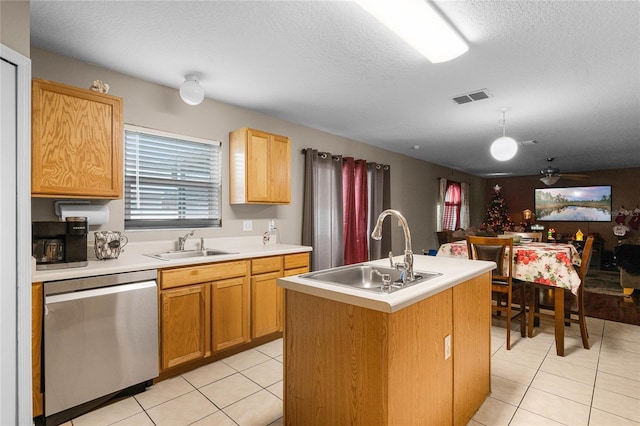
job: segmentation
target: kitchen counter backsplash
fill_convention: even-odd
[[[170,260],[161,260],[147,256],[147,254],[155,254],[177,249],[177,242],[173,240],[142,242],[129,242],[124,248],[117,259],[98,260],[95,255],[92,240],[88,247],[88,265],[83,267],[44,271],[36,271],[32,269],[32,282],[51,281],[141,270],[156,269],[194,264],[217,262],[310,251],[312,247],[286,244],[263,244],[263,236],[248,236],[245,237],[204,238],[204,245],[206,249],[216,249],[237,252],[237,253],[204,257],[198,257]],[[184,250],[195,250],[200,248],[200,238],[196,235],[188,239],[185,244]]]

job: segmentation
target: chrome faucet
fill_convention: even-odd
[[[188,233],[184,236],[182,237],[178,237],[178,249],[179,251],[183,251],[184,249],[185,243],[188,238],[189,237],[194,235],[195,231],[196,230],[192,230],[192,231]]]
[[[403,229],[405,241],[404,262],[398,263],[393,263],[393,255],[391,251],[389,253],[389,258],[392,268],[403,271],[402,278],[403,284],[414,281],[415,278],[413,268],[413,254],[411,246],[411,239],[409,227],[406,220],[402,214],[396,210],[388,209],[382,212],[378,217],[376,224],[371,236],[375,240],[382,240],[382,223],[387,216],[392,215],[398,219]]]

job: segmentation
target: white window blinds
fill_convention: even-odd
[[[180,136],[127,125],[125,129],[125,183],[124,192],[125,214],[125,229],[148,229],[194,227],[219,227],[221,223],[221,146],[220,142]]]

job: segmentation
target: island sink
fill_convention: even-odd
[[[403,284],[402,275],[405,272],[392,268],[361,264],[357,265],[350,265],[301,275],[300,278],[304,278],[311,279],[327,283],[365,290],[380,293],[390,293],[424,282],[442,275],[441,273],[435,272],[426,272],[414,271],[414,280]]]

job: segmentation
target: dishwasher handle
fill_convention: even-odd
[[[45,315],[49,314],[48,313],[47,305],[52,305],[58,303],[66,302],[75,300],[102,296],[119,293],[138,290],[153,287],[158,287],[155,280],[148,281],[126,284],[115,285],[110,287],[106,287],[86,290],[47,296],[45,298]]]

